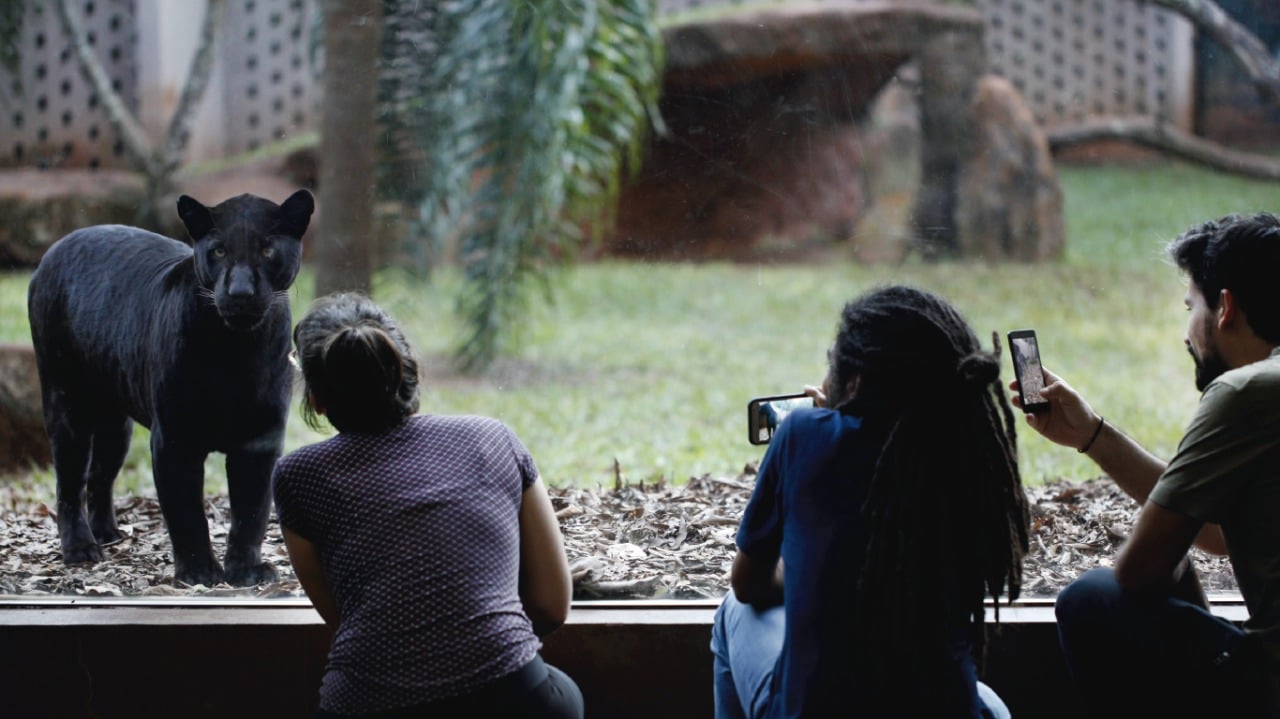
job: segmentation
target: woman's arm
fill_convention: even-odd
[[[336,627],[340,617],[337,607],[322,570],[317,550],[311,542],[286,528],[281,528],[292,566],[299,581],[315,609],[328,625]]]
[[[544,484],[539,477],[523,494],[520,512],[520,598],[538,636],[544,636],[562,625],[567,617],[572,597],[572,581],[559,524]]]
[[[761,610],[782,604],[784,600],[783,581],[783,564],[780,558],[761,562],[738,550],[735,555],[731,569],[731,588],[738,600]]]

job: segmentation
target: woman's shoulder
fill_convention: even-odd
[[[510,431],[509,427],[503,422],[495,418],[481,415],[462,414],[458,415],[434,414],[421,414],[410,418],[411,426],[420,431],[445,431],[468,435],[483,435],[497,433],[505,433]]]
[[[277,465],[281,466],[300,465],[324,459],[336,451],[336,446],[342,441],[343,435],[337,434],[318,441],[304,445],[286,453],[278,460]]]
[[[786,420],[793,430],[807,427],[814,428],[823,428],[839,432],[859,430],[864,422],[861,417],[845,413],[835,409],[814,407],[797,409],[788,414]]]

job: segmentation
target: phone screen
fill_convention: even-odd
[[[1034,330],[1016,330],[1008,333],[1008,339],[1014,365],[1015,374],[1019,384],[1022,403],[1024,411],[1034,412],[1047,410],[1049,405],[1041,393],[1045,384],[1038,341]]]
[[[748,402],[748,439],[751,444],[760,445],[768,443],[777,427],[788,413],[798,408],[815,406],[812,396],[800,393],[756,398]]]

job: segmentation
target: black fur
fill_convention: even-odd
[[[134,227],[103,224],[74,231],[51,246],[30,280],[28,309],[57,481],[57,520],[64,562],[72,564],[102,560],[101,546],[121,540],[112,505],[112,486],[129,447],[133,420],[149,428],[155,485],[172,544],[176,580],[183,583],[248,585],[273,579],[275,572],[259,556],[270,509],[269,474],[282,449],[292,384],[289,359],[291,322],[288,294],[301,262],[301,240],[315,206],[311,193],[300,189],[281,205],[246,193],[210,208],[185,195],[177,201],[178,212],[190,236],[191,245]],[[211,451],[225,454],[232,515],[223,570],[212,550],[203,504],[204,462]]]

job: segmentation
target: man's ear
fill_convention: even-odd
[[[1240,313],[1232,292],[1225,288],[1220,290],[1218,306],[1216,310],[1217,318],[1217,326],[1219,330],[1224,328],[1236,320]]]

